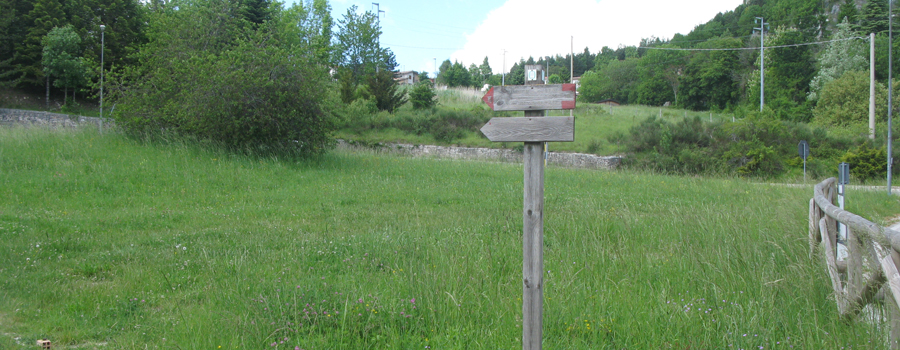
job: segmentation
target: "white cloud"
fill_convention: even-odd
[[[480,64],[486,55],[495,73],[499,73],[503,66],[503,50],[506,50],[506,70],[521,58],[540,57],[558,54],[564,55],[570,51],[570,38],[574,36],[574,51],[578,53],[589,47],[592,53],[597,53],[604,45],[614,49],[620,45],[637,46],[641,39],[650,37],[671,38],[675,33],[687,34],[696,26],[712,19],[717,13],[732,10],[741,4],[743,0],[698,0],[682,1],[660,0],[558,0],[550,2],[535,0],[509,0],[504,4],[489,13],[484,21],[470,34],[464,47],[451,55],[451,61]]]

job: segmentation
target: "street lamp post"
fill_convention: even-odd
[[[100,73],[101,77],[100,86],[100,130],[102,134],[103,112],[103,95],[104,89],[103,91],[104,77],[104,62],[105,40],[105,31],[106,25],[100,25],[101,35],[101,66]]]

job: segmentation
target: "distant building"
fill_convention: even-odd
[[[400,72],[394,74],[394,80],[400,85],[413,85],[419,82],[419,78],[417,72],[413,71],[406,71]]]
[[[581,77],[579,76],[572,78],[572,82],[570,83],[576,84],[576,92],[580,87],[580,81]]]

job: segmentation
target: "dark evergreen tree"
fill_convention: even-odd
[[[54,28],[65,24],[65,15],[58,0],[36,0],[32,9],[25,17],[27,28],[25,39],[16,49],[16,56],[14,60],[18,74],[17,80],[21,84],[25,84],[35,87],[43,86],[47,83],[42,64],[43,38]]]
[[[860,33],[865,34],[874,33],[879,34],[887,31],[889,26],[888,15],[888,9],[887,0],[869,0],[863,8],[858,18],[859,24],[853,28],[854,30]]]
[[[270,8],[271,4],[271,0],[241,0],[242,4],[242,14],[245,20],[253,24],[255,27],[261,24],[265,21],[271,20],[271,16],[272,12]]]
[[[839,23],[843,21],[845,17],[852,27],[858,25],[859,10],[856,5],[855,0],[844,0],[844,3],[841,4],[837,19]]]
[[[394,78],[394,72],[387,70],[381,70],[374,74],[367,76],[367,82],[369,89],[375,100],[378,109],[392,113],[397,108],[407,102],[405,94],[399,91],[398,85]]]

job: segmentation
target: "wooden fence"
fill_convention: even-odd
[[[891,323],[890,342],[892,349],[900,349],[900,294],[900,273],[897,268],[900,264],[900,232],[880,226],[857,215],[833,205],[837,192],[835,186],[836,178],[830,178],[814,186],[814,197],[810,200],[809,213],[809,235],[811,256],[820,242],[824,247],[824,254],[839,313],[848,320],[858,316],[865,306],[882,296]],[[838,222],[846,225],[846,241],[838,242]],[[838,243],[846,246],[849,255],[843,260],[838,260]]]

